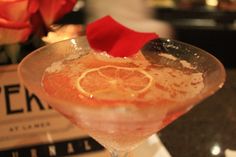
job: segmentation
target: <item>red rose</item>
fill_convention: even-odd
[[[38,4],[36,0],[14,0],[8,1],[4,0],[0,0],[0,44],[3,44],[14,43],[27,40],[27,39],[31,32],[30,18],[33,13],[38,9]]]
[[[40,27],[49,26],[54,22],[72,10],[77,0],[0,0],[0,45],[21,42],[23,42],[28,39],[29,35],[32,33],[33,29],[39,29]]]
[[[72,10],[77,0],[39,0],[40,5],[39,8],[40,13],[43,19],[46,26],[50,26],[54,22],[60,18],[64,15]]]

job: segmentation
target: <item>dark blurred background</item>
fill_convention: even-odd
[[[175,32],[175,37],[179,40],[187,42],[206,50],[214,55],[218,58],[223,62],[225,66],[230,68],[235,67],[236,63],[236,59],[234,56],[235,50],[234,46],[236,42],[235,38],[236,32],[236,25],[235,21],[236,17],[236,1],[224,0],[219,1],[215,0],[208,0],[204,1],[198,0],[188,0],[190,1],[179,0],[175,6],[169,7],[155,7],[155,17],[169,22],[172,25]]]

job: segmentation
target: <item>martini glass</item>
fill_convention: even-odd
[[[36,50],[24,58],[18,67],[18,72],[21,82],[29,89],[35,93],[38,97],[46,102],[63,115],[72,121],[76,125],[87,132],[92,137],[110,151],[112,157],[125,157],[132,150],[136,147],[143,141],[153,134],[157,132],[183,114],[190,110],[190,109],[201,101],[213,94],[224,85],[225,77],[225,71],[223,66],[215,57],[201,49],[179,41],[161,38],[150,41],[142,48],[142,52],[145,58],[153,65],[157,64],[163,67],[173,67],[177,69],[182,70],[190,65],[195,68],[188,71],[189,75],[195,71],[202,73],[204,86],[200,92],[192,97],[181,100],[183,101],[163,103],[161,101],[153,105],[144,105],[136,108],[131,105],[123,104],[117,106],[111,105],[97,105],[93,106],[80,103],[76,103],[56,97],[51,96],[47,94],[42,86],[42,78],[46,68],[60,60],[69,56],[76,56],[82,57],[91,50],[88,44],[86,37],[80,37],[63,41],[53,44],[45,46]],[[164,54],[164,57],[160,57],[160,54]]]

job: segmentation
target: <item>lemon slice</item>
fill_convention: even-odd
[[[89,69],[83,72],[78,78],[76,82],[76,86],[80,93],[81,93],[89,97],[92,97],[108,99],[121,99],[125,98],[134,97],[140,94],[145,92],[151,87],[153,79],[153,77],[145,71],[139,68],[128,67],[124,67],[112,65],[105,65],[107,66],[103,66],[96,68]]]

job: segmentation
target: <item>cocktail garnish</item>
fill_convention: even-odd
[[[142,94],[148,90],[152,83],[153,77],[149,74],[143,70],[138,68],[124,67],[117,66],[113,65],[106,65],[108,66],[103,66],[96,68],[89,69],[83,72],[79,78],[77,80],[77,89],[82,93],[90,97],[103,98],[107,98],[108,97],[112,99],[118,99],[137,96],[138,94]]]
[[[86,32],[87,38],[89,43],[92,48],[99,52],[104,51],[111,55],[115,57],[125,57],[130,56],[136,53],[149,41],[153,39],[158,38],[158,35],[154,33],[148,33],[138,32],[130,29],[122,25],[109,16],[106,16],[93,22],[87,25]]]

